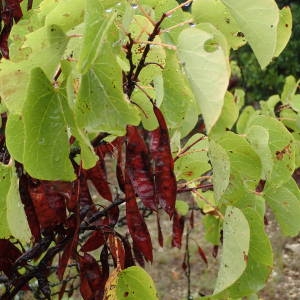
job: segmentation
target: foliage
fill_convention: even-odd
[[[259,100],[266,100],[270,95],[275,94],[283,87],[286,76],[291,75],[299,79],[300,75],[300,67],[299,62],[300,60],[298,48],[299,50],[300,23],[299,24],[300,16],[300,6],[298,1],[277,1],[281,8],[289,4],[285,2],[292,2],[290,5],[293,16],[292,35],[290,40],[287,46],[280,56],[274,59],[266,69],[261,70],[254,55],[250,50],[248,46],[243,47],[238,51],[232,52],[231,59],[238,62],[239,69],[234,72],[233,85],[242,88],[247,91],[246,100],[249,104]]]
[[[206,240],[222,250],[220,266],[214,292],[204,299],[237,299],[241,297],[252,297],[262,289],[272,269],[273,255],[269,240],[264,231],[266,205],[272,210],[284,235],[295,236],[300,232],[300,192],[292,176],[296,168],[300,167],[299,148],[300,139],[298,82],[292,77],[287,78],[282,94],[273,96],[256,110],[251,106],[244,107],[244,91],[237,89],[231,93],[227,91],[231,74],[230,53],[248,42],[261,68],[265,68],[285,47],[290,37],[291,14],[289,8],[279,10],[274,0],[203,0],[187,1],[178,6],[176,1],[48,0],[22,2],[6,1],[0,13],[4,25],[1,32],[0,47],[3,57],[0,66],[1,125],[0,144],[0,196],[1,206],[0,233],[0,267],[2,284],[1,299],[12,299],[22,290],[32,290],[39,299],[71,297],[74,290],[79,289],[83,299],[158,299],[157,292],[149,275],[140,267],[153,260],[153,246],[145,218],[151,213],[157,217],[159,245],[163,246],[164,241],[160,226],[160,216],[164,211],[173,222],[172,245],[180,248],[185,227],[187,239],[183,267],[189,283],[188,236],[194,225],[194,210],[202,211]],[[175,200],[180,193],[189,193],[189,201]],[[206,253],[198,246],[198,252],[207,264]],[[192,296],[188,286],[188,299]]]

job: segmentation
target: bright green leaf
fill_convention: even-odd
[[[268,131],[269,135],[269,146],[271,151],[273,162],[273,167],[271,175],[269,179],[271,183],[275,186],[279,186],[280,185],[289,179],[295,168],[295,147],[294,140],[292,135],[285,127],[281,122],[274,118],[269,117],[265,116],[258,116],[250,121],[250,126],[255,125],[264,127]]]
[[[224,99],[224,103],[220,117],[216,123],[213,127],[211,131],[210,136],[214,136],[216,140],[216,136],[221,135],[226,131],[232,128],[238,117],[239,111],[237,104],[235,101],[234,97],[231,93],[227,92]]]
[[[196,118],[193,118],[193,115],[189,114],[187,117],[186,114],[190,106],[195,102],[195,98],[188,85],[185,77],[181,70],[178,60],[174,51],[168,50],[166,52],[166,65],[162,73],[163,77],[164,89],[164,98],[161,107],[160,107],[164,115],[169,128],[181,128],[182,124],[186,118],[190,120],[193,124],[190,126],[190,130],[192,130],[196,123],[198,119],[197,109],[196,112]]]
[[[28,242],[31,237],[31,232],[28,223],[27,218],[25,214],[24,207],[21,201],[19,191],[19,184],[17,175],[13,167],[11,167],[11,175],[10,186],[9,190],[7,194],[6,202],[7,208],[7,215],[6,215],[9,228],[12,236],[13,236],[22,242]]]
[[[284,6],[280,11],[280,15],[279,13],[280,18],[279,23],[277,29],[277,42],[276,49],[274,55],[276,57],[278,57],[282,51],[283,51],[287,44],[291,36],[292,32],[292,15],[291,10],[289,6]]]
[[[271,244],[264,230],[264,225],[263,216],[258,215],[253,209],[247,207],[243,212],[248,222],[250,229],[250,243],[248,255],[246,253],[244,257],[246,265],[246,269],[240,278],[226,290],[218,294],[211,297],[211,299],[237,299],[244,296],[250,295],[261,290],[264,286],[271,272],[273,263],[273,258]]]
[[[252,106],[246,106],[242,112],[241,113],[238,120],[236,127],[239,134],[245,133],[246,130],[251,119],[257,115],[258,114]]]
[[[223,226],[223,247],[222,254],[221,263],[215,287],[214,294],[216,294],[224,290],[229,287],[238,280],[245,270],[247,265],[247,260],[249,248],[250,236],[250,230],[248,222],[242,211],[237,208],[229,206],[227,207]]]
[[[74,171],[71,163],[69,159],[69,139],[67,129],[68,125],[65,118],[62,106],[62,101],[64,101],[53,87],[51,83],[41,69],[37,68],[31,72],[31,80],[29,85],[27,97],[24,106],[23,117],[25,132],[24,159],[24,165],[29,174],[34,177],[47,180],[63,180],[70,181],[75,179]]]
[[[264,192],[267,203],[271,208],[279,224],[281,230],[284,235],[291,236],[295,236],[299,234],[300,228],[300,192],[294,180],[291,178],[281,186],[275,189],[272,184],[268,185],[268,181],[267,183]]]
[[[16,114],[10,113],[8,116],[6,127],[6,144],[10,154],[11,154],[13,158],[19,162],[23,163],[24,145],[25,138],[24,127],[24,123],[21,114]]]
[[[226,190],[229,184],[230,170],[230,160],[228,155],[224,148],[223,148],[218,144],[212,140],[211,140],[209,144],[209,157],[212,165],[213,175],[213,180],[215,200],[216,201],[218,205],[222,196]]]
[[[9,226],[7,220],[7,205],[6,200],[8,191],[9,191],[11,180],[11,167],[0,163],[0,203],[1,207],[0,214],[0,238],[8,238],[11,234]]]
[[[65,32],[69,30],[77,25],[83,21],[84,9],[84,1],[80,0],[65,0],[63,1],[59,1],[53,8],[46,16],[45,23],[47,25],[52,25],[54,24],[60,26]]]
[[[281,101],[284,103],[288,103],[291,101],[295,94],[299,84],[300,80],[296,81],[294,77],[292,76],[287,76],[285,82],[281,96]]]
[[[269,134],[268,130],[261,126],[254,125],[249,128],[246,133],[247,140],[249,141],[253,148],[260,158],[262,165],[262,173],[260,177],[262,179],[266,180],[270,178],[273,167],[273,163],[272,154],[269,145]]]
[[[116,291],[117,300],[138,300],[143,299],[152,300],[156,300],[158,299],[156,290],[152,279],[144,269],[136,266],[132,266],[121,271],[118,275]]]
[[[102,48],[107,37],[108,31],[113,22],[117,16],[117,12],[107,13],[105,12],[105,8],[102,3],[97,0],[87,0],[86,3],[85,24],[85,28],[83,44],[80,55],[80,58],[78,64],[79,69],[82,74],[86,73],[93,64],[97,58]]]
[[[211,215],[208,214],[203,217],[203,223],[205,231],[205,238],[206,240],[214,245],[219,245],[220,243],[220,227],[221,223],[220,219],[212,215]]]
[[[83,75],[76,105],[76,117],[79,125],[91,132],[108,132],[115,135],[124,135],[125,133],[126,125],[130,124],[134,125],[138,125],[140,119],[136,108],[126,100],[122,90],[122,85],[120,76],[116,76],[116,74],[121,74],[121,70],[114,57],[113,57],[108,53],[103,57],[102,55],[91,69],[84,75]]]
[[[180,200],[176,200],[176,206],[175,206],[178,213],[183,216],[187,215],[188,211],[189,211],[189,207],[187,203],[184,201]]]
[[[228,60],[221,46],[219,46],[217,50],[212,52],[207,52],[204,48],[204,46],[207,41],[216,38],[211,33],[195,28],[192,28],[183,30],[179,36],[177,49],[180,60],[184,68],[194,94],[204,118],[207,132],[209,132],[218,119],[221,113],[229,79],[230,74]]]
[[[236,49],[240,47],[246,43],[245,37],[239,34],[240,29],[234,18],[231,15],[227,7],[219,0],[197,0],[193,2],[192,14],[196,22],[199,23],[207,22],[212,24],[219,30],[223,33],[227,40],[230,47]]]
[[[176,161],[175,166],[175,171],[177,179],[184,179],[188,181],[195,179],[199,177],[204,173],[211,169],[211,167],[208,161],[207,153],[208,149],[208,142],[207,138],[203,135],[199,134],[194,134],[191,138],[185,145],[184,148],[188,147],[195,143],[187,152]]]
[[[271,0],[238,0],[240,1],[232,0],[222,0],[229,10],[229,11],[241,29],[241,31],[244,35],[249,43],[255,54],[261,67],[264,68],[270,63],[275,54],[277,39],[277,27],[279,20],[279,11],[275,1]]]
[[[58,67],[61,58],[65,50],[68,41],[67,37],[58,26],[53,25],[48,27],[43,27],[26,36],[26,41],[23,46],[30,49],[31,53],[28,57],[28,60],[16,63],[6,60],[8,61],[1,62],[0,71],[0,94],[9,111],[16,113],[21,113],[23,106],[30,77],[30,72],[33,68],[38,67],[42,69],[49,79],[52,79]]]
[[[218,144],[223,147],[226,151],[230,161],[230,179],[227,190],[222,197],[221,203],[234,204],[242,199],[246,194],[255,192],[255,190],[259,181],[261,173],[261,162],[258,156],[251,146],[247,141],[245,137],[238,135],[228,131],[218,138]]]

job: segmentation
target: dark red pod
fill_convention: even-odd
[[[149,145],[150,153],[152,157],[154,165],[155,193],[156,193],[157,201],[164,210],[172,217],[174,213],[175,207],[177,189],[176,178],[174,172],[174,165],[172,156],[171,152],[169,136],[167,126],[164,118],[160,110],[155,106],[152,107],[159,123],[159,127],[155,130],[149,132]]]
[[[153,259],[151,238],[147,227],[145,222],[141,214],[137,205],[134,191],[129,178],[125,175],[125,184],[126,206],[126,217],[128,228],[134,244],[140,251],[144,256],[147,261],[152,261]]]
[[[102,277],[102,273],[97,262],[90,254],[84,253],[84,255],[78,257],[79,268],[80,272],[80,291],[82,296],[84,300],[102,299],[103,295],[104,287],[105,283]]]
[[[103,198],[109,200],[107,201],[112,201],[112,195],[109,184],[108,185],[106,171],[104,160],[103,158],[100,158],[97,162],[95,166],[87,171],[87,178],[91,180],[98,192]]]
[[[97,249],[104,244],[106,240],[105,236],[103,232],[98,230],[99,231],[94,231],[84,244],[81,249],[82,252],[88,252],[93,251]]]
[[[150,158],[148,149],[143,139],[140,135],[136,126],[127,126],[127,136],[126,159],[126,170],[132,184],[135,192],[142,201],[145,206],[146,207],[156,211],[157,209],[157,204],[155,200],[154,188],[153,175],[151,169]]]
[[[174,247],[181,248],[182,238],[183,233],[184,229],[185,217],[178,214],[176,210],[175,210],[173,218],[173,229],[172,242],[172,246]]]
[[[198,252],[203,261],[204,261],[206,265],[208,265],[208,261],[205,253],[203,249],[199,246],[198,247]]]
[[[56,182],[51,182],[35,180],[31,180],[29,187],[29,193],[37,215],[38,220],[42,229],[52,227],[58,225],[63,224],[66,219],[66,201],[64,196],[56,190],[57,184]]]
[[[9,278],[11,278],[14,273],[12,269],[11,268],[14,263],[17,259],[19,257],[22,255],[22,252],[13,244],[8,240],[6,239],[0,239],[0,271],[3,271],[5,275]]]

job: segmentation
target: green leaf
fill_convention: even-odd
[[[271,95],[273,96],[269,97],[267,101],[264,100],[259,102],[261,110],[261,112],[260,114],[269,116],[274,117],[276,117],[275,113],[275,109],[276,105],[280,102],[280,98],[279,95]]]
[[[241,134],[245,132],[251,119],[255,117],[258,113],[252,106],[246,106],[240,115],[236,126],[237,130],[237,133]]]
[[[225,132],[218,140],[219,145],[223,147],[226,151],[230,161],[230,179],[227,190],[222,197],[220,203],[234,204],[242,199],[246,194],[255,192],[255,190],[259,181],[261,173],[261,164],[260,160],[258,156],[251,146],[247,141],[245,137],[235,134],[231,132]]]
[[[295,236],[299,234],[300,228],[300,192],[297,185],[294,180],[291,178],[281,186],[277,188],[267,182],[264,192],[264,196],[268,204],[271,208],[279,224],[281,230],[284,235],[291,236]]]
[[[54,24],[60,27],[66,32],[77,25],[83,21],[84,9],[84,1],[80,0],[66,0],[62,1],[58,1],[50,12],[46,16],[45,25],[50,25]]]
[[[273,160],[271,151],[269,145],[269,134],[268,130],[261,126],[254,125],[249,128],[246,133],[247,140],[249,141],[253,148],[260,158],[262,166],[262,173],[260,177],[260,178],[266,180],[270,178],[271,178],[271,174],[273,167]]]
[[[280,10],[279,15],[280,16],[279,23],[277,29],[277,42],[276,49],[274,55],[276,57],[278,57],[282,51],[283,51],[287,44],[291,36],[292,32],[292,15],[291,10],[289,6],[285,6]]]
[[[116,291],[116,295],[118,300],[138,300],[143,299],[156,300],[158,299],[157,294],[152,278],[148,274],[148,273],[141,268],[136,266],[132,266],[121,271],[118,275]]]
[[[250,228],[250,243],[248,256],[247,261],[247,266],[243,274],[233,286],[229,288],[228,295],[233,298],[244,297],[242,296],[250,295],[260,290],[264,287],[267,280],[272,270],[273,262],[273,257],[271,244],[264,230],[264,221],[263,216],[260,216],[254,209],[248,208],[242,211],[243,212],[249,224]]]
[[[6,144],[10,154],[14,159],[23,164],[24,147],[25,135],[23,118],[21,114],[17,114],[9,113],[8,116],[6,127]]]
[[[295,146],[293,137],[291,133],[287,130],[283,124],[276,119],[271,117],[263,116],[258,116],[252,119],[249,125],[255,125],[264,127],[268,131],[269,135],[269,147],[271,151],[273,163],[273,167],[271,175],[269,180],[275,187],[280,185],[289,179],[293,172],[295,168]]]
[[[183,216],[187,215],[188,211],[189,211],[189,207],[187,203],[184,201],[180,200],[176,200],[176,206],[175,206],[178,213]]]
[[[196,22],[199,23],[207,22],[212,24],[219,30],[223,33],[227,40],[230,47],[237,49],[246,43],[246,38],[238,33],[241,31],[237,23],[230,13],[227,7],[219,0],[197,0],[193,2],[192,13]]]
[[[0,203],[1,207],[0,214],[0,238],[8,238],[11,234],[9,226],[7,220],[7,205],[6,200],[8,192],[10,188],[11,178],[11,167],[0,163]]]
[[[216,123],[213,127],[210,133],[210,136],[214,136],[216,140],[216,136],[221,135],[226,131],[232,128],[237,119],[239,114],[239,110],[236,102],[235,101],[234,97],[230,92],[227,92],[224,99],[224,103],[220,117]]]
[[[284,103],[288,103],[291,101],[295,94],[299,84],[300,80],[299,80],[296,82],[295,78],[293,76],[289,76],[287,77],[286,78],[285,83],[281,96],[281,101]]]
[[[185,145],[184,148],[188,147],[194,143],[197,143],[191,147],[187,152],[176,161],[175,166],[175,171],[177,179],[183,179],[189,181],[200,177],[204,173],[211,169],[211,167],[208,161],[207,153],[208,149],[208,140],[204,135],[200,134],[194,134]]]
[[[281,121],[285,126],[286,127],[293,132],[297,132],[296,133],[300,131],[299,120],[299,114],[294,111],[293,109],[289,108],[285,108],[280,111],[280,119]]]
[[[224,222],[223,227],[223,247],[222,254],[221,263],[215,287],[214,294],[216,294],[224,290],[229,287],[237,281],[241,276],[245,270],[247,265],[247,260],[249,248],[250,238],[250,230],[248,222],[242,211],[237,208],[229,206],[226,210]]]
[[[186,114],[190,106],[195,102],[195,98],[188,85],[185,77],[181,70],[175,51],[167,50],[166,53],[166,65],[162,73],[163,77],[164,91],[164,96],[162,104],[160,108],[164,115],[169,128],[175,129],[176,128],[181,128],[184,121],[186,117]],[[187,117],[191,122],[190,130],[192,130],[196,123],[198,119],[197,109],[196,111],[196,115],[190,114]]]
[[[98,56],[104,44],[107,37],[108,31],[113,22],[117,16],[117,12],[107,13],[105,12],[105,8],[102,3],[97,0],[86,0],[85,25],[85,29],[83,43],[78,64],[79,69],[82,74],[86,73],[89,69],[94,63]]]
[[[230,73],[228,59],[226,55],[226,50],[222,48],[222,43],[218,41],[218,37],[213,34],[197,28],[190,28],[182,31],[179,36],[177,48],[179,57],[185,71],[193,92],[204,118],[207,132],[209,132],[218,119],[221,113],[226,92],[229,80]],[[214,52],[205,50],[208,41],[213,41],[217,46]]]
[[[220,243],[220,227],[221,223],[220,219],[214,216],[208,214],[203,217],[203,223],[205,231],[205,238],[206,240],[214,245],[219,245]]]
[[[300,94],[295,94],[297,95],[293,95],[291,98],[290,104],[294,111],[295,110],[298,114],[300,111]]]
[[[260,64],[261,68],[265,68],[271,61],[275,54],[277,39],[277,27],[279,20],[279,11],[275,1],[271,0],[254,0],[250,1],[246,0],[242,0],[238,1],[234,0],[222,0],[229,10],[229,11],[241,29],[241,32],[244,34]]]
[[[116,56],[113,52],[115,49],[108,51],[100,51],[99,55],[96,60],[87,73],[82,76],[78,95],[75,106],[75,113],[76,121],[80,128],[84,128],[89,132],[107,132],[115,135],[120,136],[125,134],[125,129],[128,124],[138,125],[140,121],[138,110],[126,99],[122,89],[122,71],[116,59]],[[116,29],[112,27],[108,35],[109,39],[103,47],[111,47],[112,42],[118,39]]]
[[[31,232],[28,223],[27,218],[25,214],[24,207],[21,201],[19,191],[19,184],[17,175],[13,167],[11,167],[10,187],[7,194],[6,201],[7,208],[7,212],[6,216],[11,235],[22,242],[28,242],[31,237]]]
[[[197,105],[196,101],[193,101],[187,105],[187,109],[183,118],[183,121],[181,126],[179,129],[180,132],[182,137],[184,137],[188,135],[195,127],[199,119],[199,114],[200,114],[198,105]]]
[[[68,125],[64,115],[62,100],[65,101],[54,88],[44,73],[40,68],[32,69],[31,76],[31,80],[29,85],[27,97],[24,104],[23,117],[25,132],[24,159],[23,159],[25,168],[31,176],[41,179],[50,180],[60,180],[71,181],[75,179],[74,171],[71,163],[69,159],[69,153],[70,149],[67,129]]]
[[[125,129],[127,124],[138,125],[140,121],[140,118],[136,109],[126,100],[122,90],[121,77],[116,75],[121,73],[121,69],[113,57],[109,57],[105,54],[106,57],[101,57],[87,73],[83,75],[76,105],[76,116],[79,126],[91,132],[106,132],[120,136],[125,134]]]
[[[28,242],[31,236],[26,216],[25,215],[24,208],[20,200],[18,180],[13,164],[7,165],[0,163],[0,203],[1,207],[0,214],[0,238],[8,238],[11,236],[13,236],[21,241]]]
[[[131,97],[131,100],[137,105],[140,117],[142,121],[143,126],[146,130],[151,131],[157,128],[158,126],[158,122],[153,110],[153,105],[145,94],[140,90],[134,90],[134,91]],[[153,88],[148,91],[147,92],[148,95],[154,99],[155,99],[155,91]]]
[[[262,218],[264,218],[266,211],[266,202],[264,198],[258,193],[249,192],[245,191],[242,196],[236,204],[235,203],[236,207],[237,207],[243,211],[246,209],[250,208],[254,210]]]
[[[209,147],[209,156],[212,166],[213,174],[213,178],[214,192],[216,203],[219,204],[222,196],[226,190],[229,184],[230,172],[230,160],[228,155],[225,149],[221,146],[212,140],[210,140]]]
[[[0,95],[5,104],[10,112],[17,113],[21,113],[23,106],[30,77],[30,71],[34,68],[38,67],[42,69],[50,80],[52,79],[59,64],[68,42],[68,38],[60,28],[54,25],[47,27],[43,27],[31,33],[26,36],[26,41],[23,46],[31,50],[27,60],[15,63],[8,60],[1,62],[0,71]]]

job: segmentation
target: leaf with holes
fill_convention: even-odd
[[[132,300],[139,300],[144,298],[151,300],[157,300],[158,298],[156,290],[153,282],[150,276],[142,268],[135,266],[126,269],[122,271],[118,274],[116,292],[116,299],[121,300],[131,299]]]

